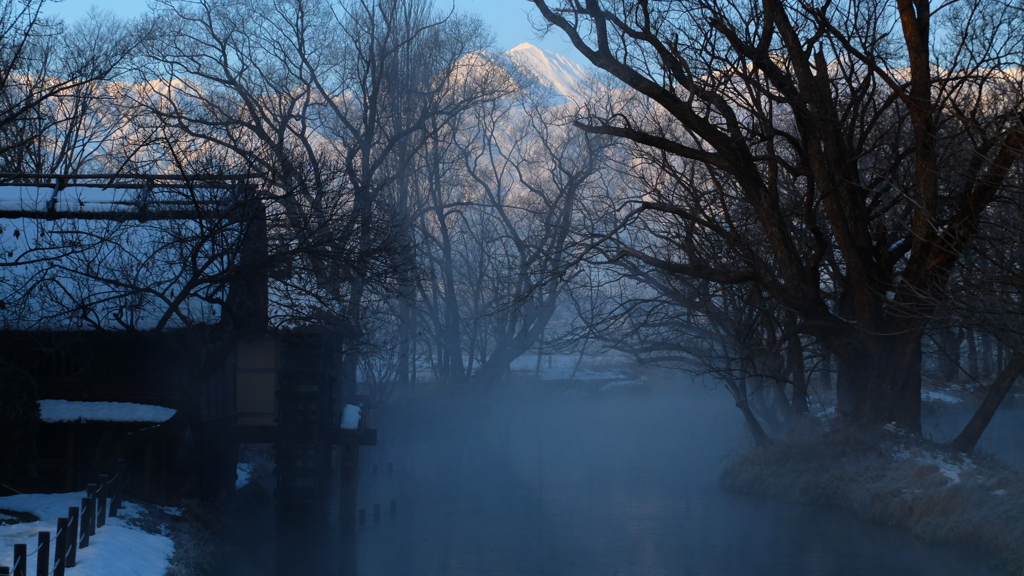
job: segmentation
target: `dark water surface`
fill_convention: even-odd
[[[977,449],[988,453],[1024,471],[1024,398],[1014,395],[1006,398],[981,437]],[[981,402],[981,397],[967,399],[957,404],[932,403],[924,405],[922,421],[922,428],[925,435],[939,442],[946,442],[956,437],[970,419]]]
[[[599,576],[626,575],[822,575],[998,575],[989,559],[968,551],[930,546],[898,530],[863,522],[842,511],[786,504],[724,493],[716,480],[725,458],[750,444],[740,416],[723,391],[707,392],[695,386],[685,391],[634,394],[568,395],[563,393],[509,394],[488,401],[434,398],[399,404],[381,412],[379,447],[363,450],[358,506],[367,510],[367,525],[356,529],[357,570],[360,576],[506,575]],[[373,503],[382,505],[380,523],[373,521]],[[388,513],[392,499],[397,503],[397,516]]]

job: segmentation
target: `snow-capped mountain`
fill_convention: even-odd
[[[567,101],[577,99],[584,93],[587,86],[592,86],[595,81],[592,76],[582,67],[564,56],[548,51],[527,43],[522,43],[504,54],[519,70],[531,77],[539,83]]]

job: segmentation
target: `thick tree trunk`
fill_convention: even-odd
[[[1024,371],[1024,353],[1017,352],[1013,355],[1008,363],[990,387],[981,405],[959,435],[954,440],[950,442],[950,446],[964,452],[969,452],[973,450],[1004,399],[1019,375]]]
[[[803,344],[798,333],[793,328],[787,344],[787,366],[793,390],[791,403],[792,411],[797,414],[807,414],[809,410],[807,394],[808,387],[805,369]]]
[[[857,345],[836,353],[838,360],[837,397],[837,409],[841,420],[849,424],[884,424],[892,422],[913,433],[920,433],[921,387],[921,330],[911,329],[889,335],[862,335]]]

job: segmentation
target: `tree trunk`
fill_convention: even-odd
[[[940,347],[939,362],[939,367],[940,377],[946,382],[955,382],[959,380],[960,364],[960,346],[963,340],[963,333],[962,329],[956,330],[947,326],[938,330],[937,340]]]
[[[966,335],[968,346],[968,369],[970,377],[976,380],[980,377],[979,369],[978,352],[976,339],[978,335],[972,330],[967,330]]]
[[[818,374],[818,381],[819,385],[826,389],[831,389],[833,385],[832,374],[832,354],[830,350],[824,347],[822,354],[822,358]]]
[[[893,335],[862,334],[855,346],[845,346],[842,351],[836,351],[838,362],[837,395],[837,410],[841,420],[848,424],[883,424],[894,422],[900,427],[916,434],[921,432],[920,414],[921,406],[921,329],[912,328],[901,331],[893,331]]]
[[[752,411],[749,404],[745,380],[741,378],[737,380],[727,376],[725,382],[727,387],[733,395],[737,408],[739,408],[745,419],[747,425],[754,438],[756,445],[760,447],[771,444],[771,440]]]
[[[982,351],[981,349],[981,364],[979,376],[979,380],[986,380],[992,377],[994,373],[993,364],[994,353],[992,344],[994,339],[988,334],[981,334]]]
[[[793,390],[791,403],[792,411],[797,414],[805,414],[809,413],[807,394],[808,387],[805,370],[803,344],[795,328],[795,318],[793,318],[790,336],[787,345],[787,368]]]
[[[973,450],[1002,402],[1018,377],[1024,369],[1024,353],[1018,352],[1013,355],[1008,363],[990,387],[982,403],[963,430],[949,445],[963,452],[969,452]]]
[[[397,328],[398,346],[397,371],[396,378],[399,385],[408,385],[410,378],[410,341],[412,337],[412,332],[410,327],[412,312],[412,307],[407,299],[403,298],[398,304],[399,315]]]

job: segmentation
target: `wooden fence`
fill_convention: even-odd
[[[96,535],[96,529],[104,526],[109,512],[109,517],[116,517],[122,505],[123,490],[126,478],[125,460],[117,460],[114,476],[99,475],[98,483],[88,485],[86,498],[82,498],[81,507],[70,507],[67,518],[58,519],[52,548],[50,531],[39,531],[37,547],[30,553],[27,544],[14,544],[13,573],[11,567],[0,566],[0,576],[28,576],[28,564],[35,555],[36,569],[35,576],[65,576],[65,570],[76,566],[77,550],[90,546],[90,538]],[[53,560],[52,569],[50,565],[51,548]]]

